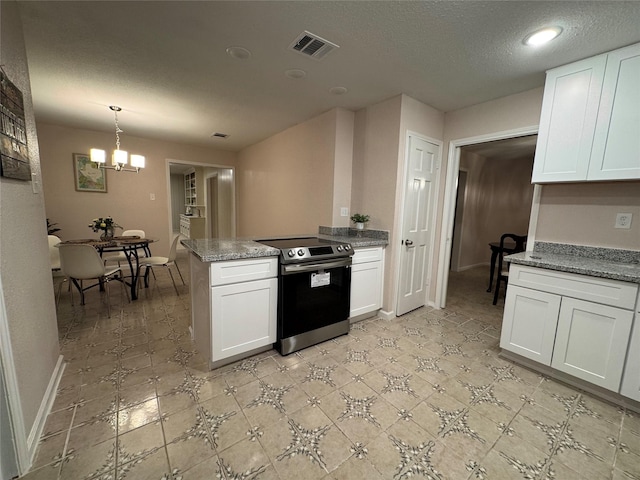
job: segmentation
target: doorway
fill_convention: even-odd
[[[179,223],[180,215],[191,213],[205,217],[204,238],[236,237],[235,178],[234,167],[201,163],[170,159],[167,159],[167,181],[169,221],[171,232],[171,239],[180,232]],[[191,196],[195,195],[198,204],[196,209],[187,209],[184,175],[195,171],[195,193],[189,192]]]
[[[485,282],[483,292],[487,290],[489,278],[490,249],[488,244],[497,240],[504,231],[512,229],[529,234],[529,245],[533,244],[535,220],[539,198],[539,186],[531,186],[530,178],[538,126],[453,141],[450,146],[445,195],[438,270],[438,282],[436,290],[436,306],[442,308],[446,306],[450,271],[462,271],[476,267],[486,269],[486,275],[479,275]],[[468,171],[465,185],[466,193],[462,223],[456,230],[456,200],[458,196],[458,176],[461,168]],[[452,264],[454,253],[454,241],[456,237],[457,260]],[[524,188],[529,188],[529,192],[523,196]],[[515,217],[521,219],[514,224]]]

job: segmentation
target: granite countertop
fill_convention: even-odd
[[[197,256],[203,262],[211,262],[266,257],[276,257],[280,254],[278,249],[256,242],[260,238],[216,239],[183,239],[180,243]],[[320,234],[288,235],[278,235],[277,238],[316,237],[351,244],[353,248],[358,248],[376,246],[386,246],[388,242],[388,232],[376,231],[359,232],[354,235],[350,234],[357,231],[353,229],[327,229],[327,227],[321,227]]]
[[[180,242],[184,246],[199,258],[203,262],[212,262],[267,257],[277,257],[280,252],[278,249],[258,243],[252,240],[234,239],[185,239]]]
[[[607,249],[592,247],[581,247],[569,245],[565,248],[560,244],[536,243],[533,252],[524,252],[506,256],[505,260],[512,263],[531,266],[553,270],[592,276],[640,284],[640,251]]]

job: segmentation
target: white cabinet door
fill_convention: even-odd
[[[572,375],[604,388],[618,392],[622,375],[633,317],[633,311],[626,310],[565,297],[562,301],[559,318],[554,351],[551,366],[556,369]]]
[[[532,182],[536,183],[586,180],[591,152],[607,56],[601,55],[548,71],[546,78],[538,137],[535,155]]]
[[[640,43],[608,54],[604,79],[588,175],[588,180],[631,179],[640,179]]]
[[[500,343],[501,348],[546,365],[550,365],[553,351],[561,297],[556,295],[513,285],[509,285],[505,302],[503,322]]]
[[[374,311],[381,308],[382,284],[382,262],[371,262],[352,266],[351,277],[351,292],[350,317],[353,317]]]
[[[621,385],[620,393],[625,396],[640,402],[640,307],[636,314],[634,326],[629,344],[627,357]]]
[[[212,287],[211,310],[212,327],[211,331],[212,361],[216,361],[274,343],[276,339],[277,295],[277,278],[269,279]]]

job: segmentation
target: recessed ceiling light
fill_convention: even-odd
[[[348,90],[346,87],[336,86],[338,87],[333,87],[329,89],[329,92],[336,95],[342,95],[348,92]]]
[[[523,44],[530,46],[539,46],[544,44],[552,40],[561,34],[562,30],[562,27],[546,27],[530,34],[524,39]]]
[[[236,46],[231,46],[226,49],[226,53],[231,57],[240,60],[245,60],[251,57],[251,52],[244,47]]]
[[[290,69],[285,71],[285,76],[286,76],[291,79],[302,79],[306,77],[307,75],[306,71],[305,71],[301,69]]]

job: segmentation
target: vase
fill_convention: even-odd
[[[107,227],[103,232],[100,237],[101,240],[106,241],[112,240],[114,236],[114,228],[112,227]]]

